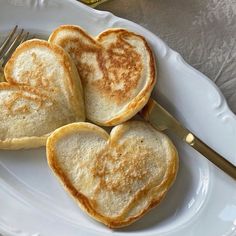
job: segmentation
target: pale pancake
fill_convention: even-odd
[[[71,124],[58,129],[48,138],[47,145],[47,155],[48,163],[51,168],[60,181],[75,200],[90,216],[112,228],[123,227],[137,220],[150,209],[157,205],[162,200],[175,179],[178,167],[178,155],[174,146],[167,136],[159,132],[153,128],[147,123],[139,121],[130,121],[123,124],[116,126],[111,132],[110,136],[101,128],[92,124],[83,122]]]
[[[0,83],[0,106],[1,110],[0,119],[0,148],[9,149],[28,148],[41,146],[46,144],[46,140],[48,135],[57,128],[66,124],[77,121],[84,121],[85,117],[84,110],[83,93],[79,75],[73,62],[70,57],[63,49],[56,45],[52,45],[46,41],[33,39],[21,44],[16,50],[4,68],[5,77],[7,82]]]

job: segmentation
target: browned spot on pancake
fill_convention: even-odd
[[[122,102],[126,101],[132,97],[132,90],[136,88],[141,75],[142,66],[141,61],[140,55],[133,49],[133,47],[119,37],[117,41],[110,45],[109,49],[105,52],[107,55],[107,60],[102,59],[105,57],[98,58],[103,65],[103,74],[104,76],[102,80],[96,80],[91,83],[96,86],[99,90],[106,94],[111,98],[118,104],[122,104]]]
[[[46,77],[45,77],[47,65],[43,62],[43,60],[37,57],[36,53],[31,53],[32,60],[34,64],[36,69],[32,70],[24,71],[21,72],[19,76],[21,79],[21,84],[31,84],[33,80],[34,82],[34,86],[42,87],[46,89],[49,89],[50,84],[53,84],[53,81],[55,78],[54,72],[50,72],[52,73]]]
[[[141,142],[142,138],[138,139],[127,139],[123,144],[119,145],[115,148],[114,147],[101,151],[96,157],[95,164],[92,170],[92,173],[95,178],[97,177],[100,179],[100,183],[95,192],[95,194],[102,190],[104,190],[122,193],[140,190],[140,186],[141,184],[144,188],[151,176],[147,171],[151,167],[147,168],[151,161],[155,166],[154,154],[153,150],[147,147]],[[140,185],[136,190],[134,189],[136,185]]]
[[[31,109],[30,103],[33,103],[35,107],[35,110],[42,108],[44,101],[47,98],[43,96],[41,97],[35,95],[27,95],[21,92],[22,91],[18,91],[11,95],[11,96],[8,100],[4,102],[5,107],[8,115],[24,114],[29,113],[32,111],[32,107]],[[18,104],[16,103],[20,101],[23,104],[17,105]]]
[[[74,61],[76,65],[78,71],[80,75],[81,80],[84,86],[86,85],[88,81],[88,77],[89,77],[94,74],[94,70],[95,72],[94,66],[87,63],[83,63],[82,60],[82,55],[85,53],[92,53],[96,55],[100,54],[102,50],[101,51],[101,47],[98,46],[94,44],[95,45],[90,45],[85,43],[78,39],[68,39],[70,40],[65,40],[59,44],[66,49],[69,54]],[[66,46],[71,44],[75,46],[68,48]]]
[[[78,39],[74,39],[64,40],[61,44],[62,48],[67,48],[66,44],[67,45],[73,44],[75,46],[67,49],[68,52],[72,57],[75,60],[77,68],[81,77],[82,82],[85,88],[90,87],[95,87],[97,91],[104,95],[113,101],[117,104],[121,104],[126,101],[132,98],[134,89],[136,88],[140,79],[143,65],[142,64],[141,57],[136,51],[134,47],[125,40],[128,36],[127,32],[122,32],[117,35],[117,40],[113,43],[106,49],[97,43],[93,45],[91,43],[87,44]],[[91,64],[83,62],[82,57],[86,53],[93,53],[96,57],[99,68],[102,73],[102,78],[95,78],[95,67],[91,62]]]
[[[80,68],[78,69],[81,77],[85,79],[81,80],[83,81],[83,85],[86,86],[88,83],[88,79],[90,76],[90,75],[95,73],[95,71],[94,67],[86,63],[78,63],[77,68]]]

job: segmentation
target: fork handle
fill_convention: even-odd
[[[198,138],[191,133],[189,133],[185,136],[184,141],[195,149],[208,159],[210,161],[225,172],[233,178],[236,179],[236,166],[235,166],[230,162],[227,160],[222,156],[216,152],[211,148],[203,142]]]

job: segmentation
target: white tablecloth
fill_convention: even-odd
[[[206,75],[217,84],[225,96],[232,111],[236,113],[236,22],[236,0],[111,0],[97,7],[97,9],[110,11],[116,15],[133,21],[143,26],[153,32],[165,41],[170,47],[179,52],[188,63]]]

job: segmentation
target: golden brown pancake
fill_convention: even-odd
[[[85,102],[87,118],[93,122],[101,125],[110,126],[116,125],[129,119],[135,115],[147,102],[149,98],[155,82],[155,62],[150,48],[144,37],[123,29],[109,29],[103,32],[95,38],[91,36],[79,27],[70,25],[64,25],[56,29],[50,36],[49,41],[62,47],[70,54],[76,65],[81,78],[82,83],[84,87],[85,97]]]

